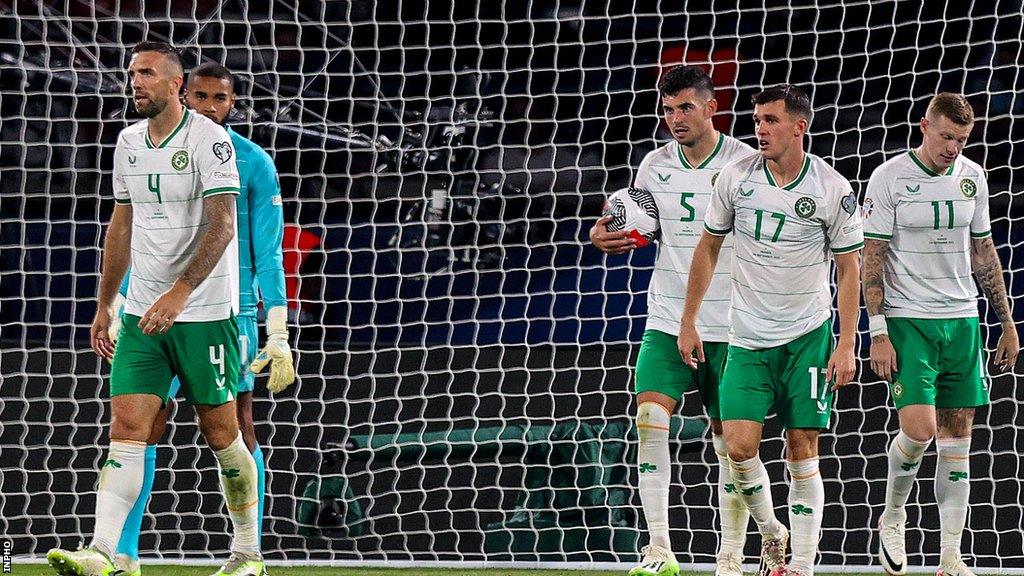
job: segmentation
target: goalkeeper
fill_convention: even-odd
[[[252,411],[254,373],[270,365],[269,391],[277,393],[290,385],[295,377],[287,330],[287,306],[282,258],[283,220],[282,200],[276,170],[271,157],[255,143],[225,126],[235,150],[241,186],[236,204],[239,254],[240,289],[239,337],[240,369],[236,402],[237,417],[244,442],[252,454],[257,467],[258,513],[257,536],[261,535],[265,495],[265,473],[264,456],[256,440]],[[222,126],[236,102],[233,77],[229,70],[217,63],[204,63],[190,72],[184,100],[188,107]],[[169,410],[166,406],[158,416],[148,440],[143,488],[124,526],[117,552],[116,564],[128,576],[139,575],[138,543],[142,520],[151,493],[156,461],[156,445],[164,436]],[[257,309],[261,296],[267,312],[267,344],[257,356]],[[179,383],[175,377],[168,398],[175,397]],[[127,275],[121,287],[122,295],[128,290]],[[111,339],[117,340],[116,326],[111,329]],[[226,565],[224,573],[233,573],[233,565]]]

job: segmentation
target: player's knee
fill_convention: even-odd
[[[222,450],[228,447],[238,437],[239,431],[237,421],[233,418],[217,418],[207,417],[200,420],[200,429],[209,446],[215,450]]]
[[[934,420],[923,420],[919,421],[905,422],[901,424],[901,430],[906,436],[915,441],[921,443],[929,443],[936,436],[937,432],[936,424]]]
[[[110,438],[113,440],[127,440],[139,442],[148,442],[152,429],[152,422],[140,417],[140,415],[129,412],[120,414],[115,412],[112,417],[110,428]]]
[[[644,402],[639,405],[636,420],[638,438],[640,442],[654,441],[664,437],[667,440],[671,418],[667,408],[656,402]]]
[[[818,442],[819,432],[816,430],[804,429],[790,429],[786,435],[786,456],[788,461],[802,461],[813,458],[818,457]]]
[[[729,458],[734,462],[741,462],[749,460],[757,456],[758,454],[758,450],[756,446],[736,446],[734,447],[730,445],[728,450]]]

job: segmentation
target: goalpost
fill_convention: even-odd
[[[965,154],[988,169],[994,238],[1004,261],[1011,298],[1021,294],[1019,171],[1024,166],[1024,80],[1020,68],[1024,13],[1009,3],[952,3],[941,11],[911,3],[826,0],[705,8],[702,3],[536,2],[405,2],[163,1],[90,2],[13,1],[0,3],[0,439],[0,529],[20,558],[39,558],[52,546],[72,547],[91,536],[97,474],[110,417],[106,366],[88,350],[103,231],[111,210],[110,169],[117,132],[138,117],[129,105],[125,71],[131,46],[144,38],[169,41],[183,50],[186,68],[213,59],[236,73],[239,104],[231,124],[274,156],[285,200],[287,269],[300,384],[272,399],[258,378],[253,410],[269,473],[263,545],[269,562],[410,566],[628,566],[645,542],[636,486],[631,369],[641,337],[654,249],[605,259],[585,237],[605,195],[628,184],[643,155],[669,138],[658,117],[657,76],[677,63],[712,64],[719,104],[716,126],[749,143],[753,92],[784,80],[807,88],[815,105],[809,150],[833,163],[861,194],[873,168],[919,141],[915,125],[930,97],[940,90],[965,92],[980,117]],[[897,424],[885,387],[866,371],[860,383],[838,393],[833,429],[820,444],[827,505],[819,561],[824,572],[874,565],[876,523],[884,498],[887,443]],[[1024,483],[1019,455],[1024,448],[1024,396],[1015,374],[992,374],[990,406],[978,411],[973,442],[971,505],[964,550],[979,572],[1024,573]],[[200,438],[187,404],[181,402],[160,450],[152,503],[142,533],[143,562],[207,562],[226,555],[229,536],[213,458]],[[696,399],[687,397],[673,431],[672,543],[682,564],[711,565],[716,547],[715,461]],[[928,451],[909,507],[908,564],[927,570],[938,563],[938,518],[933,496],[934,450]],[[784,456],[777,423],[768,423],[763,451],[780,517],[785,507]],[[985,345],[994,350],[1000,325],[982,304]],[[751,525],[746,562],[756,563],[758,538]]]

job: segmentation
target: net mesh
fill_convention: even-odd
[[[659,119],[655,83],[661,68],[681,62],[711,63],[721,109],[715,125],[748,142],[752,131],[750,94],[785,80],[808,88],[815,106],[810,150],[831,162],[860,190],[880,162],[916,143],[916,121],[937,90],[966,92],[980,117],[966,155],[986,166],[992,190],[993,234],[1015,296],[1021,267],[1017,171],[1024,165],[1020,8],[1009,3],[956,3],[941,10],[905,2],[763,2],[752,8],[673,9],[648,2],[422,3],[211,1],[14,2],[0,2],[0,298],[0,451],[0,530],[14,541],[14,554],[39,556],[54,545],[73,546],[92,532],[96,479],[110,417],[105,366],[89,351],[87,333],[94,312],[102,232],[111,210],[110,169],[118,130],[137,119],[126,98],[125,66],[132,45],[145,38],[168,40],[184,50],[186,67],[212,59],[236,72],[240,101],[230,123],[274,156],[285,198],[287,272],[300,385],[273,399],[258,384],[253,409],[269,472],[264,548],[270,560],[355,561],[633,562],[642,536],[629,415],[633,413],[630,372],[641,336],[654,250],[606,258],[587,245],[587,231],[606,193],[628,184],[643,155],[670,137]],[[839,394],[834,430],[821,441],[827,503],[820,561],[831,566],[872,564],[876,519],[884,499],[886,445],[897,424],[884,387],[866,372],[861,384]],[[1021,466],[1023,394],[1011,374],[992,378],[992,403],[976,416],[970,516],[964,545],[979,567],[1024,569]],[[159,451],[153,499],[142,533],[142,555],[167,559],[222,557],[230,541],[213,459],[183,402]],[[672,539],[680,561],[709,563],[716,549],[715,454],[703,439],[698,399],[688,396],[682,409],[687,421],[673,444]],[[908,544],[911,565],[937,564],[938,520],[933,494],[934,456],[928,456],[911,499]],[[763,449],[780,518],[785,512],[784,449],[777,424],[769,422]],[[984,341],[994,349],[999,324],[982,303]],[[750,536],[746,556],[755,560],[757,537]]]

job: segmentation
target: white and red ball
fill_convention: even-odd
[[[653,195],[650,191],[631,187],[618,190],[608,197],[604,205],[603,215],[613,217],[606,225],[606,229],[611,232],[623,230],[627,231],[629,236],[635,240],[637,247],[643,247],[658,239],[660,232],[659,211]]]

